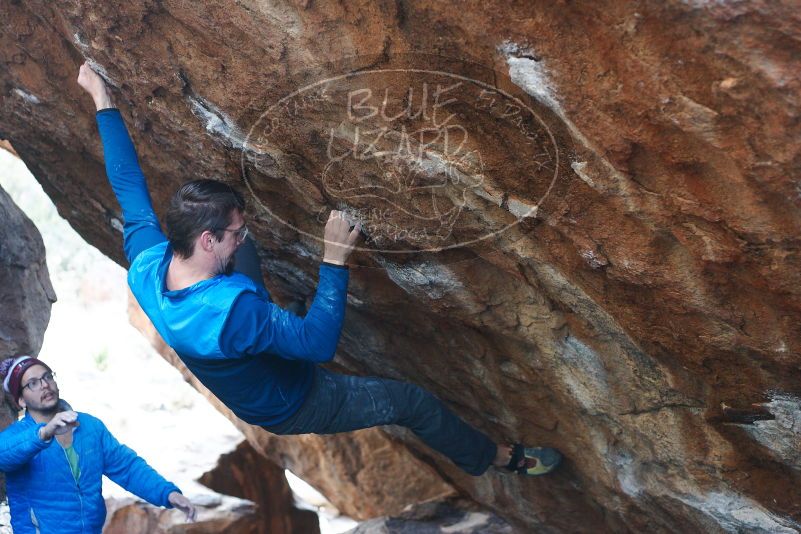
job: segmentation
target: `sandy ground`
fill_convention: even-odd
[[[127,316],[125,271],[83,240],[57,213],[54,206],[20,160],[0,149],[0,184],[39,228],[46,246],[48,270],[59,301],[54,304],[40,357],[55,370],[62,397],[73,405],[73,409],[98,416],[119,440],[132,448],[164,476],[178,485],[189,498],[214,493],[194,480],[214,466],[219,456],[233,449],[244,438],[231,423],[214,409],[190,386],[184,382],[177,370],[164,361],[129,323]],[[343,532],[357,524],[346,518],[332,519],[328,513],[321,513],[321,529],[326,533]],[[324,500],[309,487],[290,477],[293,487],[307,503],[323,504]],[[127,492],[112,482],[104,480],[104,496],[126,496]],[[0,509],[0,526],[7,523]]]

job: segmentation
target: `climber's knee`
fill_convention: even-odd
[[[423,419],[428,419],[440,412],[439,411],[440,401],[432,394],[426,390],[414,384],[402,382],[394,382],[388,385],[391,396],[396,407],[398,418],[397,424],[414,428],[417,422]]]

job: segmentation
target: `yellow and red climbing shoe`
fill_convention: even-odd
[[[547,447],[539,447],[525,448],[522,444],[518,443],[512,446],[512,452],[509,464],[505,468],[522,475],[531,476],[539,476],[547,474],[554,470],[561,463],[562,455],[558,450]]]

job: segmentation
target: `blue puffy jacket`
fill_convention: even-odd
[[[0,433],[0,470],[6,474],[7,491],[14,534],[40,533],[45,534],[100,533],[106,517],[106,508],[102,493],[102,474],[127,490],[155,505],[170,507],[167,496],[173,491],[180,491],[176,486],[163,478],[130,448],[119,443],[100,420],[86,413],[78,413],[79,426],[73,431],[73,446],[79,457],[80,476],[76,484],[64,450],[55,438],[47,442],[40,440],[38,433],[43,424],[38,424],[27,414]]]

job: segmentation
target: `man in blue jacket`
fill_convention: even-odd
[[[106,476],[127,490],[156,506],[175,507],[184,511],[191,522],[195,517],[195,508],[176,486],[163,478],[131,449],[119,443],[100,420],[88,414],[74,412],[60,399],[54,373],[43,361],[27,356],[0,361],[0,376],[3,380],[3,388],[17,405],[25,409],[25,416],[0,433],[0,471],[5,472],[8,499],[14,534],[37,533],[47,534],[100,533],[106,517],[106,508],[102,493],[102,474]]]
[[[342,212],[332,211],[324,230],[324,258],[319,270],[319,282],[313,302],[303,318],[275,305],[264,287],[257,257],[243,218],[245,206],[242,196],[227,184],[212,180],[196,180],[183,185],[172,198],[166,214],[166,237],[153,210],[145,179],[119,110],[114,109],[104,80],[85,63],[80,69],[78,82],[94,99],[108,178],[122,209],[124,221],[124,251],[130,263],[128,281],[133,294],[166,343],[170,345],[194,375],[241,419],[277,434],[334,433],[387,424],[405,425],[426,443],[472,475],[482,475],[490,465],[503,466],[522,474],[537,475],[552,471],[562,458],[555,449],[499,445],[461,420],[431,394],[415,385],[386,379],[355,377],[332,373],[318,366],[334,357],[343,322],[349,272],[345,264],[360,233],[358,224],[352,228]]]

